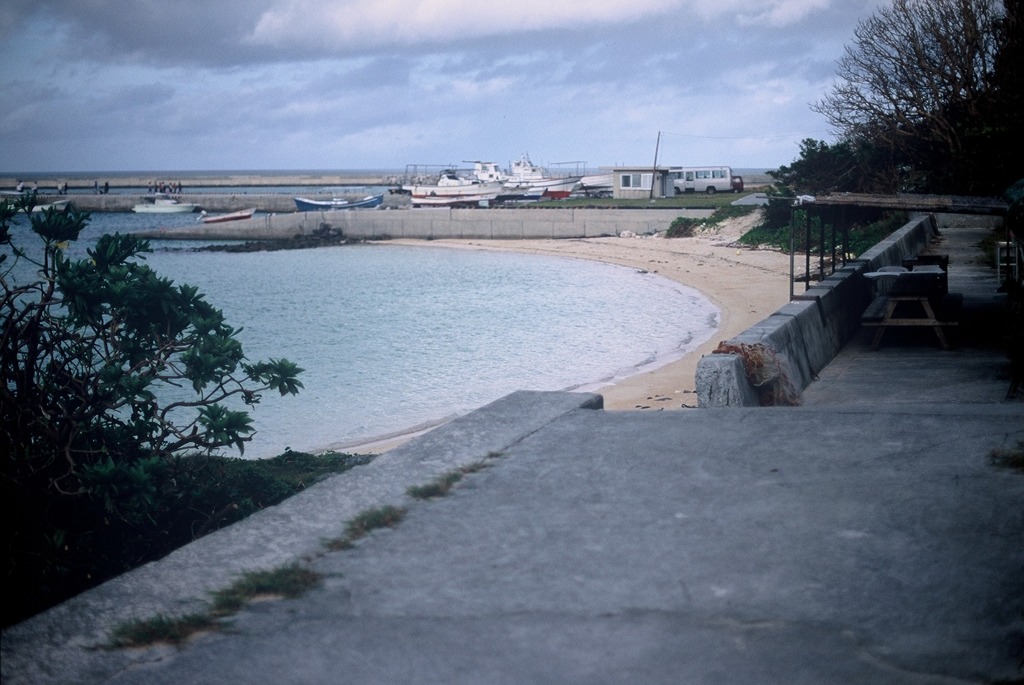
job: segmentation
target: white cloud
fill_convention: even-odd
[[[689,8],[704,19],[726,18],[731,17],[739,24],[745,26],[767,26],[775,28],[781,28],[798,22],[814,12],[827,9],[833,0],[770,0],[758,2],[750,2],[750,0],[692,0]]]
[[[326,3],[321,0],[285,0],[262,14],[249,37],[250,42],[271,46],[282,46],[296,41],[333,42],[344,48],[369,47],[395,43],[408,45],[470,39],[528,31],[568,28],[637,20],[654,15],[681,11],[685,5],[684,0],[592,0],[584,4],[546,0],[518,0],[508,3],[493,3],[474,0],[352,0]]]
[[[666,161],[724,160],[735,166],[788,163],[801,137],[821,137],[822,119],[806,106],[822,97],[845,39],[880,0],[598,0],[523,0],[500,4],[471,0],[179,0],[188,10],[165,15],[148,4],[105,0],[69,4],[61,0],[10,0],[24,13],[18,22],[0,10],[0,25],[16,27],[0,45],[0,62],[9,67],[0,82],[18,98],[0,104],[0,165],[19,170],[62,167],[93,169],[181,165],[185,168],[401,167],[410,162],[441,163],[481,156],[506,162],[528,150],[538,162],[582,158],[592,165],[643,162],[651,157],[658,131],[681,134],[662,141]],[[18,77],[41,85],[27,89]]]

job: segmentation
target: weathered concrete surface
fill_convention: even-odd
[[[1023,475],[993,467],[988,451],[1024,440],[1024,405],[914,405],[880,408],[719,409],[662,413],[570,411],[507,447],[491,468],[472,476],[448,498],[415,504],[398,528],[373,534],[350,551],[319,555],[310,566],[326,576],[324,587],[298,600],[257,603],[237,616],[228,631],[183,648],[84,653],[74,648],[52,652],[31,680],[57,682],[180,683],[264,682],[613,683],[932,683],[981,682],[1016,677],[1024,610]],[[25,651],[50,633],[39,628],[4,636],[4,680],[24,683]],[[255,542],[279,538],[254,521],[241,524]],[[197,558],[187,575],[197,582],[218,568]]]
[[[728,342],[735,345],[765,345],[782,361],[787,376],[797,393],[806,388],[852,338],[860,333],[859,317],[871,301],[875,284],[862,275],[885,266],[900,265],[903,259],[929,250],[950,255],[949,290],[967,297],[995,302],[1005,299],[995,292],[997,287],[992,270],[974,258],[979,251],[977,244],[991,225],[991,218],[984,222],[968,221],[971,226],[956,226],[956,217],[943,216],[944,232],[939,234],[934,216],[922,215],[909,222],[855,260],[817,284],[796,295],[796,299]],[[731,364],[720,355],[707,355],[698,364],[695,380],[699,406],[758,406],[757,395],[745,375],[730,372]]]
[[[157,615],[182,615],[204,609],[209,592],[228,586],[240,573],[282,566],[323,553],[323,541],[343,535],[346,522],[367,509],[388,505],[403,506],[410,502],[405,490],[503,451],[566,412],[579,408],[600,409],[601,396],[588,394],[517,392],[449,423],[365,465],[318,484],[278,505],[252,515],[244,526],[233,526],[216,532],[178,550],[158,562],[151,563],[85,593],[41,615],[2,633],[2,673],[4,682],[90,682],[94,674],[109,674],[110,665],[134,661],[132,654],[92,650],[106,641],[112,628],[127,620]]]

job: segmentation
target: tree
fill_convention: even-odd
[[[790,165],[784,165],[769,173],[782,187],[796,194],[809,194],[813,195],[829,192],[855,192],[863,190],[857,160],[849,144],[844,142],[830,145],[824,141],[805,139],[800,143],[800,157]]]
[[[843,141],[868,151],[886,161],[881,173],[875,173],[876,185],[889,186],[888,190],[920,190],[936,192],[998,193],[1011,184],[1018,161],[1009,151],[1010,131],[996,120],[990,102],[1000,51],[1009,31],[1018,30],[996,0],[895,0],[857,27],[854,40],[838,63],[836,86],[814,109],[824,115]],[[1019,122],[1019,110],[1011,116]],[[1013,0],[1007,6],[1020,4]]]
[[[148,538],[160,536],[160,522],[179,516],[192,500],[184,479],[175,479],[185,458],[214,455],[224,448],[243,449],[253,430],[248,411],[266,390],[293,395],[303,386],[297,377],[301,370],[286,359],[248,362],[233,329],[196,288],[160,277],[142,262],[150,244],[130,235],[104,235],[88,253],[89,259],[70,260],[63,252],[88,223],[88,213],[48,211],[29,214],[29,227],[14,226],[18,212],[32,208],[33,199],[0,204],[0,452],[7,535],[5,591],[38,583],[57,600],[146,560],[136,551],[127,559],[125,550],[145,549]],[[84,569],[67,563],[73,557],[93,560]]]

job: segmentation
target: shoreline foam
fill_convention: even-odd
[[[789,294],[789,256],[780,252],[737,247],[735,241],[757,221],[757,213],[725,222],[721,227],[692,238],[632,237],[613,237],[574,239],[480,240],[465,239],[411,240],[391,240],[389,244],[403,244],[450,249],[479,249],[588,259],[626,266],[651,272],[697,290],[719,309],[718,328],[707,339],[677,359],[603,384],[592,384],[576,389],[602,394],[605,410],[678,410],[696,407],[695,373],[698,360],[716,348],[720,340],[730,339],[787,303]],[[423,425],[347,446],[346,451],[384,453],[435,427]]]

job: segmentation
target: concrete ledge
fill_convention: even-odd
[[[92,681],[90,662],[123,658],[130,664],[131,654],[115,654],[91,649],[105,642],[115,625],[134,618],[150,618],[158,614],[177,616],[206,609],[209,593],[228,586],[243,572],[270,569],[318,556],[324,551],[322,541],[343,536],[346,522],[367,509],[388,505],[409,506],[415,502],[405,492],[410,486],[423,485],[451,471],[499,453],[571,411],[603,408],[603,398],[597,394],[519,391],[509,395],[434,430],[361,466],[330,478],[281,503],[187,545],[165,557],[109,581],[43,613],[3,631],[0,647],[3,682],[61,682]]]
[[[695,381],[699,407],[759,407],[759,401],[753,386],[747,381],[742,360],[739,356],[730,354],[711,354],[702,358],[696,370]]]
[[[797,392],[803,391],[859,329],[859,317],[871,299],[871,284],[862,275],[886,265],[900,265],[904,258],[920,253],[930,238],[938,234],[934,217],[923,215],[916,217],[867,251],[859,258],[797,296],[792,301],[768,317],[727,342],[735,344],[765,344],[784,362],[785,371]],[[716,354],[703,357],[698,363],[695,380],[699,406],[757,406],[757,394],[742,372],[743,366],[737,356],[735,365],[724,361],[722,357],[733,356]]]

